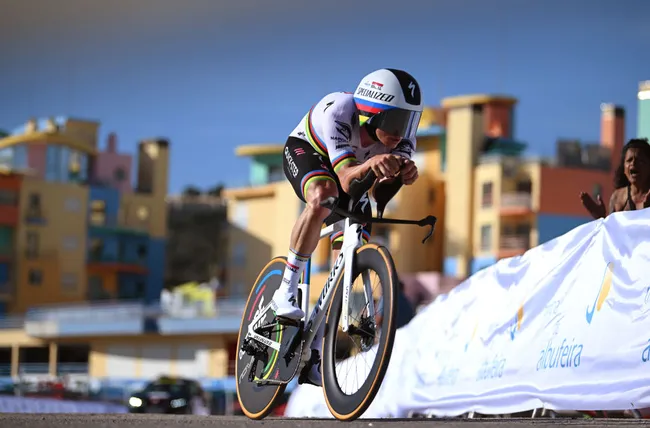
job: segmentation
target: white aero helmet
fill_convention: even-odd
[[[354,99],[359,113],[361,125],[367,124],[393,135],[397,135],[406,138],[415,136],[419,123],[421,114],[423,108],[420,87],[417,81],[407,72],[394,69],[380,69],[365,76],[355,90]]]

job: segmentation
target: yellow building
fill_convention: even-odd
[[[523,156],[527,145],[514,139],[516,99],[508,96],[469,95],[442,99],[441,108],[426,107],[417,134],[417,150],[414,156],[421,178],[412,186],[405,186],[389,205],[385,216],[418,219],[431,214],[439,219],[433,239],[422,245],[422,230],[416,227],[374,225],[371,240],[386,245],[391,251],[399,274],[436,270],[452,277],[463,278],[503,258],[521,254],[529,248],[567,232],[590,219],[578,199],[580,191],[608,193],[611,188],[611,151],[620,149],[623,143],[624,113],[619,106],[602,105],[601,142],[585,145],[575,141],[559,141],[556,159],[550,161]],[[230,286],[244,295],[269,257],[287,254],[290,233],[302,207],[282,171],[282,144],[241,146],[236,149],[236,155],[251,157],[250,187],[227,190],[229,221],[233,225],[230,240]],[[317,298],[328,269],[329,241],[322,240],[316,250],[312,262],[311,298]]]

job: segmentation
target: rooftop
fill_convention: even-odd
[[[471,94],[469,95],[464,95],[444,98],[441,103],[442,107],[446,109],[450,108],[463,107],[476,104],[496,103],[513,104],[518,103],[516,98],[504,95],[476,94]]]

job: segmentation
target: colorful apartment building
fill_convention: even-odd
[[[166,228],[166,204],[168,165],[168,143],[163,140],[142,141],[139,145],[136,185],[132,186],[132,156],[118,152],[115,134],[109,135],[106,150],[99,150],[97,138],[98,122],[60,118],[43,120],[31,120],[24,126],[0,140],[0,213],[0,253],[3,257],[0,266],[0,288],[3,292],[0,313],[23,313],[31,306],[111,299],[157,299],[162,285]]]
[[[209,314],[197,314],[182,306],[166,311],[160,301],[166,258],[167,220],[171,202],[166,200],[170,150],[166,140],[154,139],[138,143],[136,169],[132,171],[133,156],[119,152],[115,135],[109,135],[105,150],[98,148],[97,134],[99,122],[62,118],[27,122],[25,126],[0,139],[0,299],[0,380],[39,379],[65,375],[83,382],[91,378],[97,381],[135,382],[163,375],[183,375],[211,381],[225,378],[234,369],[229,363],[234,357],[242,304],[230,301],[219,302]]]
[[[404,187],[389,205],[386,216],[406,218],[420,218],[433,213],[439,219],[433,239],[422,245],[422,230],[409,226],[374,225],[372,239],[390,247],[399,273],[435,271],[458,278],[463,278],[503,258],[521,254],[532,247],[552,239],[591,219],[580,203],[579,192],[600,193],[607,199],[612,191],[612,172],[620,158],[620,151],[624,143],[625,112],[620,106],[602,104],[600,121],[601,141],[589,144],[574,140],[558,140],[555,159],[536,159],[524,154],[527,145],[514,137],[517,99],[507,96],[469,95],[443,99],[440,108],[426,107],[418,132],[416,160],[421,178],[412,186]],[[229,202],[228,215],[231,225],[229,286],[245,295],[265,261],[274,256],[286,254],[291,229],[303,207],[282,173],[282,144],[241,146],[236,149],[236,155],[251,157],[250,187],[226,190],[225,195]],[[313,258],[312,299],[317,295],[327,273],[330,252],[327,241],[320,241]]]

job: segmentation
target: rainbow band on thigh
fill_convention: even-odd
[[[332,176],[329,171],[322,169],[324,170],[315,170],[310,172],[303,177],[301,184],[302,195],[306,202],[306,196],[307,190],[309,185],[315,181],[330,180],[336,184],[336,180]]]
[[[339,231],[330,235],[330,239],[332,244],[337,243],[342,243],[344,238],[344,233],[343,231]],[[371,234],[364,229],[362,231],[362,241],[364,245],[368,243]]]
[[[307,114],[305,120],[305,133],[310,143],[315,150],[320,154],[327,157],[328,153],[327,147],[326,145],[317,133],[312,124],[311,117],[314,107],[312,107]]]

